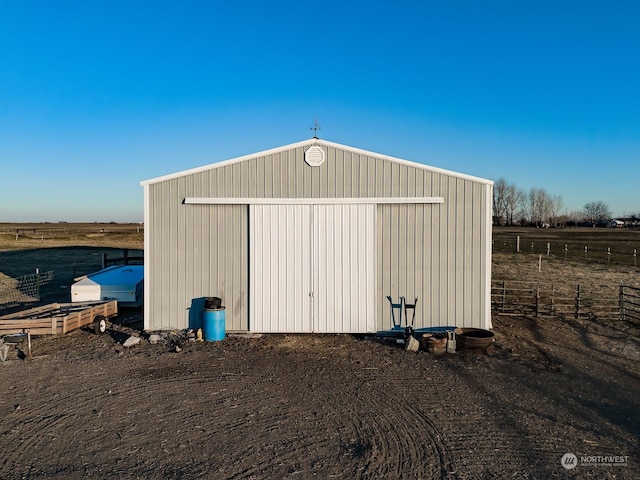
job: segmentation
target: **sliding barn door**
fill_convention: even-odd
[[[374,299],[376,274],[375,267],[375,205],[315,205],[313,213],[315,255],[313,259],[314,283],[313,303],[314,331],[330,333],[363,333],[375,331]]]
[[[311,311],[311,265],[309,260],[311,256],[311,213],[308,206],[290,205],[251,205],[250,210],[250,245],[249,260],[250,294],[249,325],[251,331],[262,332],[312,332]]]
[[[374,295],[375,291],[375,205],[251,205],[250,213],[250,330],[258,332],[291,332],[362,333],[375,331]]]

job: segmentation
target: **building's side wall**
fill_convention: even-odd
[[[431,190],[430,195],[442,196],[446,199],[442,205],[378,205],[378,262],[377,323],[379,331],[392,327],[391,308],[386,296],[390,295],[396,304],[403,295],[410,304],[418,297],[415,319],[415,328],[447,325],[486,328],[490,319],[486,318],[487,288],[487,249],[485,232],[487,227],[485,190],[489,186],[476,184],[466,180],[431,176],[430,180],[424,179]]]
[[[162,330],[200,327],[202,323],[202,312],[205,297],[221,297],[225,308],[227,330],[243,330],[247,329],[248,307],[248,244],[247,205],[183,206],[179,197],[198,189],[198,180],[189,176],[174,180],[163,188],[151,189],[148,228],[149,239],[146,255],[148,265],[145,283],[149,282],[145,326],[149,330]]]
[[[146,247],[148,291],[146,329],[187,328],[193,300],[209,296],[220,296],[227,306],[227,330],[248,330],[248,207],[244,205],[184,205],[184,197],[254,198],[331,198],[443,196],[444,204],[378,206],[376,323],[380,330],[391,327],[389,304],[385,296],[419,297],[415,327],[446,324],[481,326],[486,305],[487,261],[486,229],[491,227],[486,206],[488,185],[478,182],[337,148],[322,146],[326,153],[326,161],[318,167],[310,167],[304,161],[304,148],[300,147],[266,156],[253,158],[149,185],[147,230],[149,235]]]

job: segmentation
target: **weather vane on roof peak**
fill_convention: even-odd
[[[317,119],[318,118],[314,119],[314,126],[309,128],[312,130],[314,130],[314,134],[313,138],[318,138],[317,133],[321,128],[319,124],[318,123]]]

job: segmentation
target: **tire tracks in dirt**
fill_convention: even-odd
[[[437,426],[426,412],[404,402],[407,378],[396,378],[381,386],[378,372],[363,365],[353,365],[348,358],[319,358],[314,354],[295,354],[284,361],[276,361],[278,354],[264,362],[247,362],[243,350],[220,354],[214,350],[204,361],[201,355],[161,355],[151,364],[141,356],[111,359],[97,365],[81,363],[56,380],[41,383],[39,397],[12,414],[11,422],[3,422],[4,461],[0,473],[10,468],[30,478],[92,476],[92,472],[105,472],[115,465],[123,478],[143,475],[147,478],[194,478],[204,473],[222,478],[270,478],[309,477],[315,473],[328,478],[391,478],[409,475],[415,478],[446,478],[452,468],[452,459]],[[12,391],[18,399],[20,389],[34,384],[28,382]],[[122,378],[113,378],[111,369],[123,373]],[[79,390],[71,386],[82,384]]]
[[[53,350],[32,362],[7,362],[1,367],[7,390],[0,400],[0,439],[3,449],[0,478],[144,478],[148,479],[243,478],[407,478],[468,480],[480,478],[549,478],[562,473],[559,458],[585,438],[606,448],[631,445],[630,433],[612,423],[620,418],[611,414],[595,424],[585,416],[598,411],[578,397],[565,402],[566,378],[556,369],[531,372],[532,363],[519,364],[504,356],[488,357],[460,354],[438,358],[423,352],[412,354],[393,346],[346,336],[266,336],[260,339],[227,338],[223,343],[186,344],[179,353],[165,345],[142,344],[129,351],[107,341],[79,335],[68,339],[74,350]],[[584,398],[591,398],[589,383],[577,383]]]

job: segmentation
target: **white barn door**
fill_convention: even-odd
[[[322,333],[363,333],[375,331],[374,299],[376,274],[375,267],[375,240],[376,236],[375,221],[376,205],[314,205],[313,217],[315,254],[313,258],[314,285],[313,304],[314,331]]]
[[[376,274],[375,269],[375,205],[250,205],[250,330],[258,332],[286,332],[359,333],[375,331],[374,295]]]
[[[311,266],[309,260],[311,253],[311,235],[310,210],[308,206],[290,205],[250,205],[249,276],[250,302],[249,315],[250,330],[258,332],[312,332],[311,311]]]

